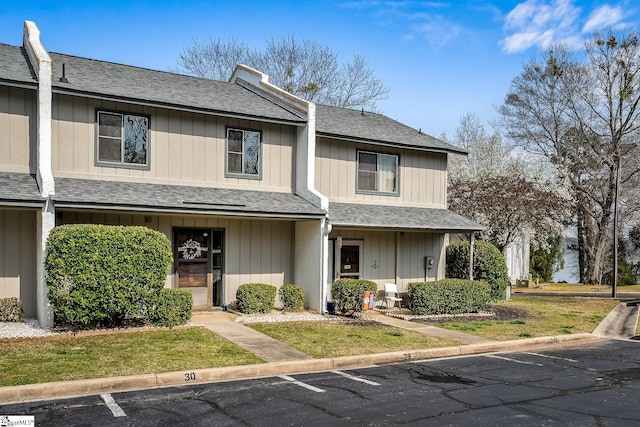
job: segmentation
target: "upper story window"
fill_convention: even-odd
[[[359,151],[357,154],[357,188],[358,192],[391,193],[398,194],[398,156],[394,155],[375,153],[371,152]]]
[[[226,171],[228,176],[260,179],[262,174],[261,131],[256,131],[228,128],[227,131],[227,146],[226,144],[227,158]]]
[[[113,112],[97,111],[97,134],[96,163],[101,166],[123,167],[145,169],[149,170],[149,124],[150,120],[148,116],[128,114]]]

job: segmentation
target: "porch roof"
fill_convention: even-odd
[[[47,200],[40,195],[35,177],[29,174],[23,173],[12,173],[2,172],[0,175],[0,206],[36,207],[41,207]]]
[[[290,193],[271,192],[175,185],[169,185],[119,181],[109,181],[63,178],[55,178],[56,193],[51,197],[57,208],[99,209],[152,212],[212,214],[288,218],[322,218],[326,212],[316,207],[298,195]]]
[[[483,230],[483,226],[447,209],[374,205],[339,203],[329,203],[329,221],[335,227],[350,227],[400,229],[449,232],[467,232]]]

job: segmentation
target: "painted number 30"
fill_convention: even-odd
[[[196,380],[196,375],[194,372],[184,373],[185,377],[185,382],[194,381]]]

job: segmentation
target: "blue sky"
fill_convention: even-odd
[[[346,62],[355,53],[363,55],[381,79],[390,87],[390,98],[378,104],[384,114],[431,135],[452,137],[461,117],[466,113],[475,113],[485,124],[496,118],[495,107],[502,102],[512,79],[519,74],[528,59],[550,43],[564,41],[578,48],[593,31],[611,26],[637,28],[640,6],[635,1],[543,0],[509,1],[474,0],[460,1],[365,0],[325,1],[206,1],[150,0],[93,2],[68,0],[62,1],[26,1],[4,0],[0,6],[0,43],[21,45],[23,20],[32,20],[39,26],[43,43],[49,51],[63,53],[167,71],[175,66],[180,52],[197,40],[205,43],[209,37],[226,39],[235,37],[259,48],[267,38],[294,35],[314,40],[329,46]]]

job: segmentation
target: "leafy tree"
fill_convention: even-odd
[[[504,104],[499,109],[507,135],[516,143],[530,152],[544,157],[555,167],[560,177],[568,183],[576,203],[581,261],[581,282],[598,283],[604,270],[602,263],[608,253],[611,242],[613,212],[618,171],[621,170],[620,183],[623,189],[636,179],[636,174],[640,169],[637,157],[640,93],[640,49],[637,32],[616,32],[611,29],[603,33],[596,33],[585,44],[585,55],[582,59],[562,45],[551,47],[539,58],[533,58],[524,67],[522,73],[513,80]]]
[[[563,239],[561,235],[559,235],[554,238],[548,238],[548,248],[542,247],[537,248],[531,251],[530,258],[530,270],[533,277],[535,279],[539,278],[546,282],[552,281],[553,273],[564,266],[563,251],[562,242],[563,244]]]
[[[226,41],[219,39],[210,39],[208,43],[202,45],[195,40],[193,45],[180,53],[177,71],[196,76],[219,80],[228,80],[237,64],[244,64],[269,75],[271,83],[291,93],[311,102],[347,108],[363,108],[376,110],[376,102],[387,98],[389,90],[380,79],[375,76],[373,70],[362,56],[355,54],[350,62],[341,64],[338,59],[338,54],[326,46],[314,41],[291,36],[267,40],[264,50],[253,49],[243,42],[233,37]]]

